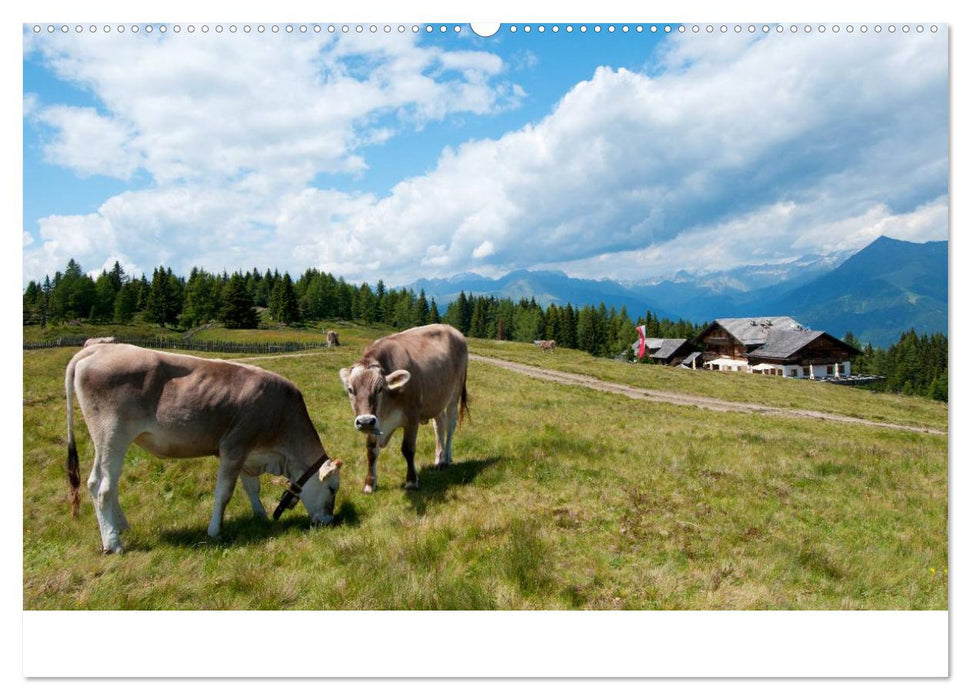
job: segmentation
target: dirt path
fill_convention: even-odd
[[[938,435],[947,435],[946,431],[931,428],[885,423],[842,415],[808,410],[780,408],[766,405],[728,401],[701,396],[644,389],[605,381],[589,376],[542,368],[479,355],[469,355],[472,360],[500,367],[532,377],[567,385],[581,386],[601,391],[619,394],[636,399],[709,409],[719,411],[729,411],[808,419],[842,422],[896,430]]]
[[[790,409],[758,404],[729,401],[696,395],[651,390],[605,381],[586,375],[558,371],[470,353],[470,359],[499,367],[538,379],[555,382],[566,385],[581,386],[605,392],[620,394],[635,399],[708,409],[718,411],[752,413],[785,417],[849,423],[887,429],[937,435],[948,435],[945,430],[872,421],[839,414],[800,409]],[[325,354],[324,352],[308,352],[266,356],[232,358],[236,361],[255,362],[262,360],[291,358]]]

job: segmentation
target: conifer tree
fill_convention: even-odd
[[[417,321],[419,326],[427,325],[430,321],[430,309],[424,289],[421,289],[419,295],[417,303]]]
[[[225,324],[227,328],[255,328],[258,323],[258,319],[253,299],[250,295],[243,276],[237,273],[232,275],[223,288],[222,299],[219,315],[219,320]]]
[[[288,272],[277,279],[271,291],[268,310],[271,318],[281,323],[290,324],[298,320],[298,303],[292,280]]]

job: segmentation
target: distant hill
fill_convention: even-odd
[[[756,306],[764,300],[767,293],[775,297],[810,281],[834,269],[852,254],[844,252],[826,255],[807,255],[788,263],[749,265],[722,271],[699,274],[681,271],[668,278],[655,279],[629,285],[630,291],[644,301],[659,304],[676,311],[679,316],[697,323],[720,317],[739,315],[736,310],[750,305]]]
[[[614,281],[571,278],[560,272],[517,270],[495,280],[475,274],[461,274],[448,279],[421,279],[408,286],[416,290],[421,288],[443,308],[461,293],[512,298],[533,298],[543,306],[572,304],[576,306],[604,304],[619,309],[624,305],[633,319],[650,310],[659,317],[703,322],[719,317],[788,315],[815,329],[824,330],[840,338],[849,330],[862,341],[885,347],[897,341],[901,333],[913,327],[920,333],[947,332],[948,277],[946,241],[916,244],[882,236],[856,254],[809,255],[790,263],[746,266],[715,273],[695,274],[681,271],[669,278],[622,284]]]
[[[913,328],[919,333],[948,332],[948,250],[946,241],[912,243],[881,236],[834,270],[765,302],[760,308],[760,312],[768,315],[785,312],[813,328],[824,330],[840,338],[849,330],[861,340],[879,346],[886,346],[898,340],[901,332]]]

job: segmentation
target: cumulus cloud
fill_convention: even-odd
[[[132,133],[117,120],[99,114],[95,109],[86,107],[82,108],[58,105],[34,110],[33,116],[41,123],[54,129],[56,135],[52,141],[45,144],[43,150],[48,161],[70,168],[82,175],[102,174],[126,180],[133,174],[139,164],[139,155],[131,147]]]
[[[472,251],[472,258],[479,259],[487,257],[494,253],[495,248],[491,241],[486,240]]]
[[[654,274],[680,271],[711,272],[728,270],[739,266],[789,262],[805,255],[855,251],[863,248],[881,235],[913,242],[925,242],[945,239],[948,229],[948,203],[946,197],[941,196],[908,212],[892,213],[885,204],[876,204],[860,214],[844,216],[846,201],[826,202],[815,200],[800,204],[790,201],[776,203],[712,226],[703,226],[687,231],[672,239],[638,250],[604,254],[554,267],[574,276],[585,277],[603,277],[606,270],[615,279],[633,281],[642,280]]]
[[[464,270],[501,271],[514,267],[550,267],[595,277],[636,279],[684,268],[777,261],[802,254],[860,247],[882,233],[919,240],[946,236],[947,130],[947,37],[934,35],[842,36],[674,36],[646,73],[604,66],[574,86],[544,118],[496,138],[472,140],[443,150],[431,171],[399,182],[387,195],[314,188],[309,183],[315,173],[355,171],[366,166],[359,151],[363,143],[393,143],[394,133],[376,115],[394,113],[397,128],[416,128],[454,112],[488,113],[513,104],[521,89],[501,81],[502,61],[486,52],[446,52],[392,36],[336,42],[328,37],[193,37],[193,41],[134,41],[120,59],[109,47],[38,48],[61,77],[93,87],[113,120],[132,125],[126,148],[153,177],[156,186],[115,196],[88,217],[50,217],[39,224],[43,249],[25,253],[25,269],[42,269],[76,245],[98,260],[110,250],[139,250],[132,258],[184,269],[197,263],[218,269],[270,264],[295,271],[315,265],[354,280],[401,282]],[[79,240],[102,237],[95,247]]]
[[[503,64],[497,56],[477,51],[448,52],[435,47],[422,47],[410,36],[335,37],[326,33],[299,35],[126,35],[101,33],[47,37],[25,34],[26,54],[39,56],[59,78],[89,89],[105,105],[102,115],[92,109],[48,108],[46,121],[59,135],[47,153],[56,162],[81,171],[120,176],[117,159],[99,157],[100,148],[123,146],[135,165],[144,167],[160,185],[182,180],[217,180],[255,171],[306,181],[316,173],[356,171],[364,165],[357,148],[387,138],[388,131],[367,128],[376,117],[389,112],[410,123],[422,123],[457,112],[488,113],[510,105],[493,83]],[[88,146],[83,140],[102,131],[101,142]]]
[[[946,187],[946,45],[941,37],[814,37],[713,37],[676,39],[652,75],[605,67],[575,86],[545,119],[493,140],[479,140],[444,150],[433,172],[402,182],[344,231],[357,240],[377,241],[373,255],[388,271],[421,266],[424,276],[477,267],[487,240],[492,269],[520,266],[553,267],[615,277],[622,273],[613,262],[634,255],[646,268],[642,275],[663,273],[677,262],[663,256],[682,249],[684,263],[776,261],[813,246],[822,251],[863,245],[877,235],[872,220],[896,221],[930,201],[947,208],[940,196]],[[925,234],[943,238],[947,227]]]

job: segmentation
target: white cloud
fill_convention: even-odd
[[[486,240],[474,249],[471,256],[475,259],[479,259],[487,257],[494,252],[495,248],[491,241]]]
[[[883,204],[873,206],[861,214],[840,218],[844,203],[815,201],[799,204],[790,201],[773,204],[730,220],[684,232],[675,238],[639,250],[605,254],[581,261],[553,267],[579,277],[604,277],[607,270],[614,279],[637,281],[656,276],[667,276],[682,270],[709,272],[727,270],[744,265],[789,262],[803,255],[853,251],[863,248],[881,235],[914,243],[945,239],[948,229],[948,206],[946,197],[941,196],[908,212],[893,213]]]
[[[357,148],[387,138],[389,131],[368,126],[376,117],[393,113],[414,124],[459,112],[487,113],[509,105],[492,80],[503,70],[499,57],[479,51],[450,52],[419,46],[411,36],[373,36],[338,39],[327,34],[287,35],[127,35],[97,33],[76,36],[24,37],[28,54],[37,52],[59,77],[95,92],[105,110],[48,107],[46,122],[57,130],[57,139],[47,152],[54,161],[80,171],[125,177],[133,166],[143,166],[159,184],[188,180],[216,181],[255,171],[304,182],[321,172],[352,172],[365,167]],[[129,155],[127,167],[120,167],[119,148]],[[96,133],[101,136],[88,148],[84,141]]]
[[[841,223],[871,212],[909,211],[938,195],[946,183],[946,52],[941,38],[818,37],[750,40],[735,37],[679,41],[665,59],[669,72],[654,76],[604,68],[569,92],[547,118],[497,139],[471,142],[443,152],[433,172],[404,181],[352,223],[356,235],[375,242],[372,258],[401,278],[417,265],[424,276],[476,268],[487,240],[491,267],[542,266],[586,271],[593,276],[621,276],[616,260],[639,259],[659,273],[672,262],[657,257],[678,251],[686,268],[792,257],[809,239],[822,251],[865,242],[866,233],[850,239]]]
[[[49,161],[72,169],[83,175],[102,174],[128,180],[140,163],[138,153],[131,148],[132,135],[127,128],[116,120],[99,114],[92,108],[58,106],[35,109],[33,116],[40,122],[54,129],[56,134],[54,140],[44,145],[44,154]]]
[[[894,214],[883,204],[873,206],[861,215],[809,227],[803,230],[793,243],[793,248],[826,252],[859,249],[881,236],[919,243],[945,239],[948,229],[948,202],[945,195],[916,207],[913,211]]]
[[[133,125],[131,143],[158,186],[113,197],[88,217],[50,217],[39,224],[43,250],[25,251],[25,273],[58,268],[75,247],[99,262],[111,250],[128,251],[134,263],[225,269],[269,265],[297,272],[316,265],[354,281],[383,279],[395,283],[471,269],[492,272],[524,266],[559,268],[593,277],[640,278],[674,269],[774,261],[799,254],[859,247],[880,233],[912,240],[944,237],[946,232],[947,124],[946,36],[815,36],[751,37],[676,37],[649,75],[604,67],[569,91],[545,118],[495,139],[476,140],[443,150],[433,170],[397,183],[386,197],[309,187],[313,173],[358,170],[366,166],[356,149],[365,143],[394,143],[390,127],[375,122],[376,115],[396,113],[398,128],[419,128],[425,121],[463,110],[488,113],[515,99],[517,87],[495,83],[502,61],[485,53],[451,54],[382,36],[373,44],[355,39],[334,44],[329,38],[239,37],[187,42],[135,41],[129,56],[85,47],[47,55],[61,75],[94,87],[112,118]]]
[[[30,117],[35,113],[39,102],[37,94],[32,93],[26,93],[23,98],[23,114],[24,118]]]

